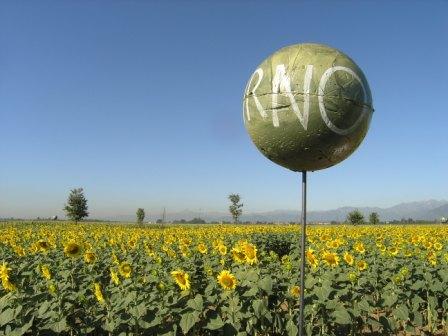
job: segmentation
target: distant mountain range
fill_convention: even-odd
[[[431,221],[440,219],[442,217],[448,217],[448,201],[444,200],[430,200],[426,201],[403,203],[388,208],[372,207],[343,207],[331,210],[315,211],[310,211],[306,214],[309,222],[320,222],[343,221],[346,219],[348,213],[356,209],[362,212],[367,219],[370,212],[378,212],[381,221],[388,221],[412,218],[414,220],[427,220]],[[300,214],[299,210],[273,210],[275,211],[244,213],[240,221],[263,222],[297,222]],[[181,219],[190,220],[194,218],[202,218],[209,222],[212,221],[231,221],[231,216],[225,212],[204,212],[186,210],[177,212],[166,212],[166,221],[181,220]],[[124,215],[105,218],[104,219],[124,221],[135,221],[135,216]],[[155,218],[153,214],[150,218]]]

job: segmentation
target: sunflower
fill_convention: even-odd
[[[180,288],[182,290],[186,290],[190,289],[190,286],[189,275],[185,272],[181,270],[176,270],[178,271],[172,271],[171,274],[177,284]]]
[[[339,241],[337,240],[331,240],[333,241],[329,241],[326,243],[326,247],[330,249],[330,248],[335,249],[337,249],[340,245]]]
[[[299,286],[295,285],[290,288],[290,293],[293,297],[297,297],[296,298],[300,296],[301,290]]]
[[[398,275],[394,275],[392,278],[392,282],[396,284],[399,284],[403,282],[403,280],[404,280],[402,275],[400,274],[396,274]]]
[[[96,257],[94,253],[92,252],[86,252],[84,255],[84,259],[86,263],[93,263],[95,261]]]
[[[26,252],[23,247],[19,246],[14,246],[13,248],[15,253],[19,256],[25,256],[26,254]]]
[[[42,240],[40,240],[36,243],[38,248],[42,251],[46,251],[50,248],[50,244],[46,241]]]
[[[440,251],[442,248],[443,247],[441,243],[439,242],[435,242],[433,245],[433,247],[436,251]]]
[[[48,265],[41,265],[40,270],[41,268],[41,272],[44,278],[47,278],[45,279],[50,280],[52,276],[50,271]]]
[[[81,251],[82,250],[80,245],[72,241],[70,242],[68,242],[64,247],[64,252],[67,256],[72,257],[76,257],[80,255]]]
[[[236,288],[236,282],[237,284],[236,278],[233,274],[226,270],[222,270],[217,277],[217,279],[222,288],[226,290],[232,290]]]
[[[202,254],[206,254],[208,250],[206,245],[204,243],[200,243],[199,245],[198,243],[197,250]]]
[[[94,285],[94,294],[98,302],[101,304],[105,303],[105,300],[101,290],[101,284],[97,282],[95,282]]]
[[[218,250],[221,255],[226,255],[227,253],[227,247],[223,244],[218,246]]]
[[[116,285],[120,284],[120,280],[118,275],[113,268],[110,268],[110,271],[111,281]]]
[[[281,263],[284,264],[290,263],[290,259],[289,255],[283,255],[281,258]]]
[[[318,265],[318,260],[314,254],[314,251],[312,249],[308,249],[306,253],[306,258],[309,264],[312,265],[313,268],[316,268]]]
[[[257,251],[256,246],[250,243],[246,243],[244,244],[243,245],[243,249],[245,256],[246,262],[251,265],[257,262]]]
[[[125,262],[122,262],[119,266],[119,272],[122,276],[126,278],[130,278],[132,270],[132,269],[129,263]]]
[[[435,266],[437,263],[437,255],[432,251],[430,251],[427,255],[427,261],[433,266]]]
[[[357,278],[357,274],[353,272],[351,272],[348,274],[348,278],[352,283],[356,282]]]
[[[128,243],[128,245],[132,248],[130,249],[135,249],[135,248],[137,245],[137,241],[135,239],[131,239]]]
[[[183,257],[186,258],[190,256],[190,250],[188,246],[189,245],[183,244],[179,246],[179,249]]]
[[[54,283],[50,283],[48,286],[48,291],[52,294],[56,294],[57,290],[57,288],[55,284]]]
[[[399,251],[397,247],[395,246],[390,246],[388,250],[390,254],[395,256],[396,255],[397,255]]]
[[[218,239],[214,239],[216,240],[213,240],[212,245],[214,249],[218,249],[218,247],[222,244],[224,243],[220,240]]]
[[[365,253],[365,248],[363,243],[361,242],[359,242],[354,245],[354,248],[357,252],[362,254]]]
[[[240,248],[236,247],[234,247],[231,252],[232,252],[232,254],[234,261],[238,263],[242,263],[245,261],[246,257],[244,253]]]
[[[339,258],[337,255],[337,254],[330,252],[324,252],[322,256],[322,260],[328,265],[332,267],[334,267],[338,265],[339,263]]]
[[[361,260],[357,262],[357,264],[358,270],[362,271],[366,269],[367,269],[368,264],[363,260]]]
[[[417,236],[413,236],[411,239],[411,243],[415,245],[417,245],[419,240]]]
[[[350,253],[346,252],[345,252],[343,257],[345,262],[349,265],[353,265],[354,261],[354,259],[352,255]]]
[[[405,277],[409,274],[409,269],[406,267],[402,267],[400,270],[400,274]]]
[[[9,276],[10,278],[9,272],[12,269],[6,264],[8,263],[4,262],[3,263],[0,267],[0,278],[2,282],[2,286],[3,286],[5,290],[10,291],[14,291],[16,288],[14,284],[10,282]]]
[[[119,265],[120,262],[119,261],[115,253],[116,252],[112,252],[112,262],[115,264]]]

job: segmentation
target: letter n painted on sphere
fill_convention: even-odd
[[[307,65],[304,78],[303,87],[304,102],[303,107],[303,114],[300,110],[291,89],[291,81],[289,76],[286,72],[286,68],[284,64],[277,65],[274,77],[272,81],[272,118],[274,127],[279,127],[278,110],[285,108],[278,105],[278,96],[281,94],[285,95],[289,99],[293,112],[295,113],[304,129],[307,130],[308,120],[309,115],[310,85],[313,72],[313,65]]]

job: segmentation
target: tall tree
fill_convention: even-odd
[[[63,210],[66,212],[66,216],[71,220],[77,222],[81,220],[89,215],[88,211],[87,202],[83,192],[83,188],[78,188],[70,191],[67,202]]]
[[[364,222],[364,217],[362,213],[358,210],[354,210],[347,215],[347,221],[352,224],[354,225],[363,224]]]
[[[379,217],[378,213],[374,212],[371,212],[369,216],[369,220],[370,224],[371,224],[375,225],[379,223]]]
[[[230,194],[228,197],[229,201],[230,199],[231,205],[229,206],[229,210],[232,216],[234,223],[238,223],[239,222],[239,218],[242,214],[242,211],[243,203],[239,203],[241,199],[239,194]]]
[[[143,208],[138,208],[136,214],[137,218],[137,222],[138,224],[142,224],[145,217],[145,212]]]

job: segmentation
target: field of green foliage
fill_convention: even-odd
[[[232,225],[176,226],[161,228],[87,223],[86,224],[56,223],[0,223],[0,335],[94,335],[297,335],[300,287],[299,227],[291,225]],[[307,335],[448,335],[448,226],[347,226],[309,227],[308,234],[305,322]]]

